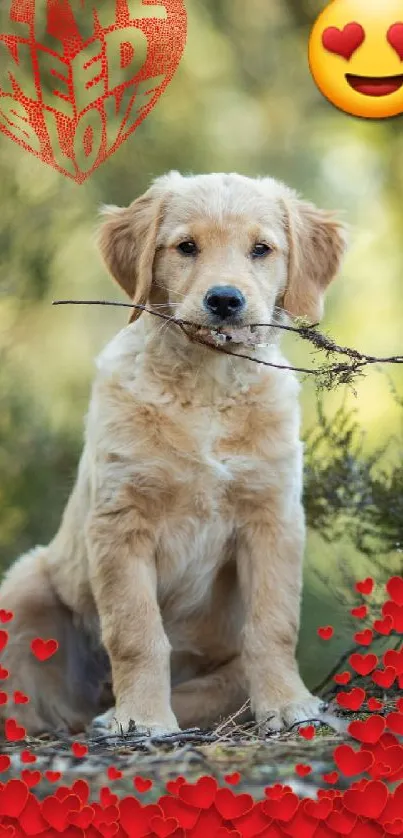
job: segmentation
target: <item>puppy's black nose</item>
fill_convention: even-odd
[[[241,313],[245,307],[246,303],[244,296],[236,287],[230,286],[214,286],[207,291],[204,300],[204,307],[211,313],[224,320],[235,317]]]

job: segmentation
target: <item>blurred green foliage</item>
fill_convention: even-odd
[[[135,134],[80,187],[0,135],[1,228],[0,233],[0,564],[4,567],[21,551],[52,536],[73,480],[82,440],[82,427],[96,353],[128,319],[122,310],[72,307],[51,308],[54,298],[123,298],[106,273],[94,244],[98,208],[103,203],[127,204],[147,187],[151,179],[174,167],[184,172],[237,171],[251,176],[268,174],[282,179],[322,206],[340,210],[351,227],[351,246],[341,277],[329,291],[324,327],[337,341],[380,356],[402,352],[403,118],[379,122],[361,121],[340,113],[321,97],[310,76],[307,58],[307,42],[311,24],[325,3],[288,0],[188,0],[189,36],[183,60],[170,87]],[[324,570],[335,586],[340,560],[348,560],[352,578],[359,576],[367,561],[351,542],[339,540],[330,544],[313,531],[307,549],[307,580],[301,647],[302,664],[311,682],[347,642],[341,607],[318,580],[317,570]],[[372,370],[357,385],[357,396],[347,393],[346,408],[354,406],[368,452],[376,448],[398,431],[399,410],[390,392],[389,380],[378,371]],[[330,650],[311,656],[308,648],[317,625],[334,621],[341,627]],[[303,387],[304,429],[317,422],[315,392],[312,382]],[[310,347],[294,337],[284,340],[291,361],[300,366],[310,360]],[[346,395],[340,389],[325,396],[324,413],[332,416]],[[320,481],[328,478],[319,468],[310,503],[321,493]],[[0,31],[6,31],[8,2],[0,7]],[[403,378],[395,368],[389,373],[398,388]],[[385,456],[385,469],[396,454],[392,444]]]

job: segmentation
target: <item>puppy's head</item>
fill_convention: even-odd
[[[330,214],[299,198],[297,194],[283,184],[268,178],[255,180],[237,175],[213,174],[186,178],[173,172],[155,181],[149,191],[126,208],[105,208],[106,219],[101,230],[100,241],[101,250],[109,270],[134,303],[165,307],[154,309],[209,329],[216,329],[227,334],[243,334],[251,324],[274,322],[281,310],[293,317],[304,317],[315,323],[322,317],[325,290],[338,271],[345,246],[344,232],[340,223]]]

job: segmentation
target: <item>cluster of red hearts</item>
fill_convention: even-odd
[[[6,32],[0,34],[0,132],[80,184],[130,136],[150,111],[176,71],[186,42],[186,15],[182,0],[147,0],[146,6],[141,0],[116,0],[116,4],[95,0],[73,3],[65,0],[4,0],[9,7],[9,25]]]
[[[334,770],[323,775],[323,787],[318,790],[316,798],[300,798],[290,786],[278,784],[262,789],[262,799],[254,800],[250,794],[238,793],[234,788],[241,779],[238,771],[224,778],[226,785],[219,786],[215,778],[206,776],[191,784],[183,776],[166,784],[166,793],[156,803],[142,804],[141,795],[152,787],[152,780],[134,777],[134,794],[121,799],[106,785],[101,789],[98,799],[90,799],[90,787],[84,779],[78,779],[70,786],[60,784],[62,773],[54,771],[41,772],[35,768],[36,756],[24,745],[25,729],[10,715],[6,722],[6,739],[22,742],[20,778],[6,779],[12,761],[7,753],[0,754],[0,775],[5,779],[0,785],[0,838],[19,838],[26,835],[47,838],[63,835],[73,838],[168,838],[203,838],[208,835],[214,838],[332,838],[339,835],[354,838],[386,838],[403,834],[403,697],[397,700],[391,712],[387,712],[384,700],[368,697],[362,687],[338,691],[337,700],[342,709],[367,710],[367,718],[352,721],[348,726],[349,740],[334,749]],[[334,678],[339,687],[346,686],[354,675],[369,678],[385,691],[395,685],[403,687],[403,651],[399,637],[403,632],[403,577],[394,576],[386,584],[387,598],[382,607],[382,614],[373,619],[365,598],[372,595],[374,581],[369,577],[354,586],[364,601],[351,611],[353,618],[369,621],[372,627],[354,633],[356,642],[368,647],[379,636],[390,636],[394,647],[384,652],[381,659],[372,651],[356,652],[349,657],[350,669],[336,674]],[[54,639],[35,638],[31,644],[32,653],[42,662],[58,652],[58,644]],[[44,778],[55,785],[55,792],[41,799],[33,791]],[[0,703],[25,703],[30,698],[17,690],[12,696],[0,691]],[[83,758],[89,750],[86,743],[76,742],[72,745],[73,756]],[[300,727],[299,733],[305,740],[316,736],[314,725]],[[328,642],[333,635],[333,626],[318,627],[318,635]],[[305,777],[313,770],[309,764],[299,764],[295,766],[296,776]],[[111,764],[107,772],[109,782],[117,781],[123,773]],[[13,613],[0,609],[0,623],[7,624],[13,620]],[[8,643],[8,631],[0,629],[0,652]],[[341,776],[350,780],[349,789],[341,790],[336,786]],[[9,673],[0,667],[0,680],[6,681]]]

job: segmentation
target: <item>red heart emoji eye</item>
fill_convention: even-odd
[[[334,53],[348,60],[350,60],[355,51],[361,46],[365,39],[365,32],[362,26],[355,22],[347,24],[342,31],[336,27],[330,27],[324,30],[322,37],[322,42],[325,49],[329,52]]]
[[[394,23],[389,29],[387,35],[387,39],[390,44],[397,53],[401,61],[403,61],[403,23]]]

